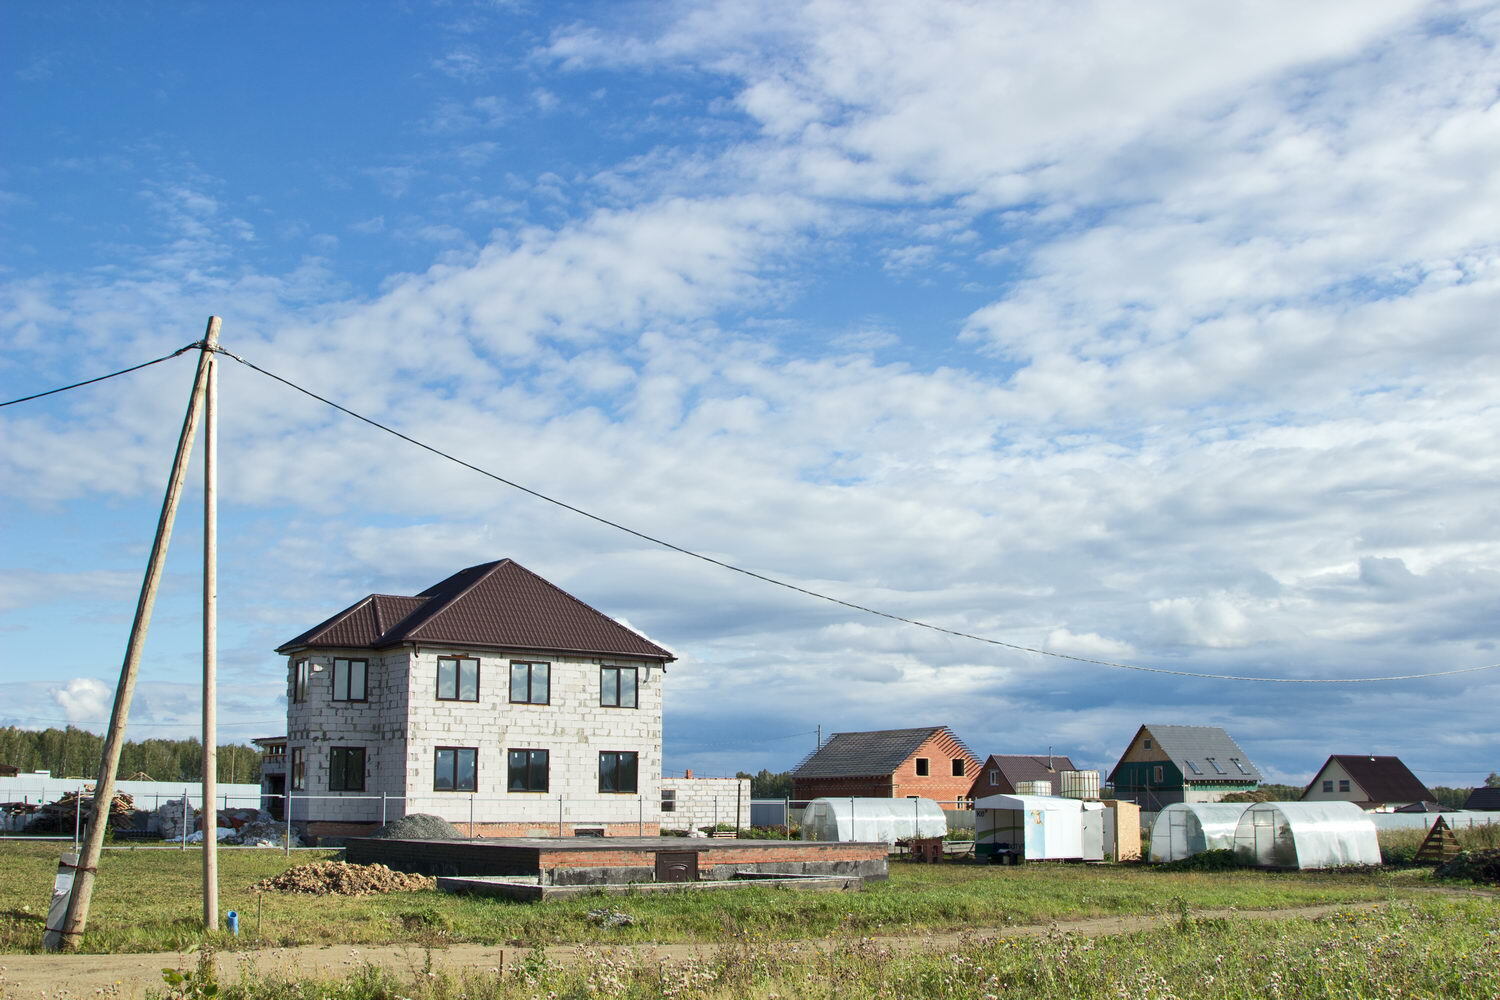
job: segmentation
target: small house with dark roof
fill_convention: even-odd
[[[1500,786],[1481,786],[1473,789],[1462,807],[1466,810],[1478,810],[1487,811],[1500,810]]]
[[[793,797],[802,800],[826,797],[929,798],[944,804],[966,799],[981,761],[946,725],[915,728],[859,732],[836,733],[792,771]]]
[[[1155,811],[1175,803],[1218,802],[1230,793],[1254,790],[1262,779],[1260,772],[1238,744],[1220,727],[1149,724],[1140,727],[1110,775],[1116,797],[1136,802],[1145,810]]]
[[[1060,772],[1077,770],[1068,756],[1045,754],[1033,755],[1011,754],[996,754],[988,757],[979,770],[969,792],[969,798],[976,800],[981,797],[994,794],[1016,794],[1020,782],[1048,781],[1051,785],[1050,795],[1061,794]]]
[[[287,736],[264,739],[265,752],[280,754],[295,827],[315,837],[357,836],[408,813],[435,814],[478,836],[658,833],[663,673],[673,654],[511,560],[504,559],[464,569],[414,596],[369,595],[277,647],[288,660]]]
[[[1350,801],[1369,811],[1383,812],[1398,811],[1422,811],[1425,804],[1436,806],[1436,798],[1398,757],[1367,755],[1331,755],[1301,795],[1302,801]]]

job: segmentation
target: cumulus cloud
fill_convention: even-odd
[[[113,691],[101,681],[91,678],[74,678],[65,685],[52,691],[52,698],[64,712],[70,724],[86,723],[95,726],[110,713]]]

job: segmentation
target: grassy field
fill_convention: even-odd
[[[649,953],[597,950],[576,963],[553,965],[537,952],[501,968],[471,969],[459,974],[414,970],[395,972],[368,966],[340,979],[280,979],[249,972],[239,982],[218,987],[223,1000],[561,1000],[790,1000],[794,998],[869,998],[893,1000],[1242,1000],[1446,997],[1455,1000],[1491,1000],[1500,994],[1500,912],[1490,900],[1392,902],[1378,911],[1346,912],[1323,918],[1260,922],[1245,918],[1195,919],[1188,915],[1155,931],[1087,938],[1056,931],[1043,938],[978,938],[897,953],[871,938],[848,938],[825,950],[802,945],[775,945],[751,937],[733,940],[705,957],[666,960]]]
[[[238,849],[220,851],[220,905],[241,912],[242,937],[219,936],[219,948],[251,948],[265,945],[482,942],[523,946],[578,942],[617,944],[646,942],[717,941],[752,928],[757,937],[768,940],[887,934],[1038,923],[1091,917],[1227,907],[1249,909],[1401,898],[1432,882],[1428,870],[1365,873],[1161,872],[1139,866],[1036,865],[1016,867],[891,864],[891,879],[858,893],[804,893],[768,887],[721,893],[576,898],[541,906],[453,896],[432,891],[365,897],[321,897],[252,893],[248,886],[291,865],[331,856],[334,852],[295,851],[290,859],[275,851]],[[200,864],[198,852],[140,848],[107,850],[99,875],[84,951],[96,952],[174,951],[191,947],[203,938],[196,924]],[[38,951],[45,908],[60,848],[57,844],[0,842],[0,953]],[[631,926],[599,929],[586,914],[601,905],[623,910],[635,919]]]

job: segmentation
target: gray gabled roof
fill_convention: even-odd
[[[1208,726],[1188,726],[1148,724],[1143,727],[1177,767],[1186,781],[1263,781],[1262,776],[1254,764],[1223,728]],[[1208,758],[1219,764],[1216,769]],[[1238,760],[1243,769],[1235,765],[1234,760]]]
[[[931,737],[948,729],[942,726],[846,733],[837,733],[792,772],[794,778],[863,777],[890,775]],[[973,753],[949,730],[948,735],[973,759]]]

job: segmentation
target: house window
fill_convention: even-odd
[[[1247,769],[1239,758],[1230,758],[1231,763],[1243,774],[1248,775],[1250,774],[1249,770]]]
[[[676,789],[662,789],[661,796],[661,812],[676,812]]]
[[[510,681],[510,703],[542,704],[550,704],[550,664],[543,662],[528,662],[512,661]]]
[[[524,792],[548,792],[548,751],[543,749],[511,749],[508,753],[508,790]]]
[[[1222,775],[1227,773],[1217,761],[1214,757],[1207,757],[1206,760],[1212,766],[1216,773]]]
[[[306,783],[305,748],[295,746],[291,751],[290,775],[291,779],[291,789],[296,790],[305,790]]]
[[[997,770],[991,770],[989,773],[989,784],[993,787],[998,787],[1000,783],[1000,772]]]
[[[1152,779],[1154,782],[1159,784],[1164,782],[1164,768],[1160,765],[1154,765],[1152,769]]]
[[[1334,791],[1334,783],[1332,779],[1322,781],[1322,791],[1326,793],[1330,793]]]
[[[604,793],[636,793],[637,788],[638,752],[599,752],[599,792]]]
[[[333,660],[333,690],[332,701],[351,701],[362,702],[367,700],[367,661],[362,659],[337,659]]]
[[[479,661],[475,658],[451,657],[439,657],[437,661],[437,699],[473,702],[478,702],[479,682]]]
[[[1186,760],[1185,762],[1194,775],[1202,775],[1202,771],[1196,762],[1192,760]]]
[[[310,675],[309,660],[296,660],[293,665],[292,688],[292,700],[296,703],[306,702],[309,685]]]
[[[366,749],[362,747],[332,747],[330,753],[329,791],[363,791],[365,787],[365,767]]]
[[[437,747],[435,753],[434,791],[467,791],[472,792],[477,790],[477,748]]]
[[[915,772],[917,776],[929,776],[930,772],[930,763],[928,758],[922,758],[920,757],[915,759]]]
[[[1153,741],[1150,737],[1143,740],[1143,748],[1148,750],[1153,748]]]
[[[1338,783],[1338,790],[1341,792],[1349,792],[1351,789],[1350,784],[1350,780],[1346,779],[1340,779]]]
[[[638,708],[638,670],[634,667],[602,666],[600,676],[600,705],[607,707]]]
[[[952,776],[959,777],[965,776],[966,762],[964,759],[953,759],[951,763],[952,765]]]

